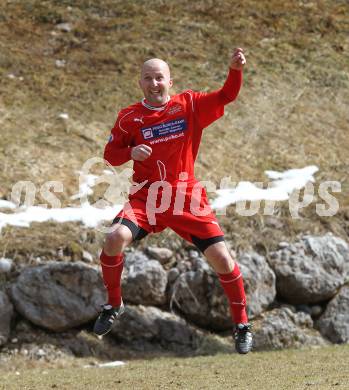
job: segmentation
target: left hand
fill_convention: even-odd
[[[246,63],[246,59],[244,55],[243,50],[242,48],[236,48],[233,53],[231,57],[230,66],[231,69],[240,70],[242,70]]]

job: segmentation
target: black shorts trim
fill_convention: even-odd
[[[223,235],[219,236],[217,236],[205,239],[201,239],[195,236],[191,235],[191,238],[194,245],[203,253],[210,245],[220,242],[224,241],[224,237]]]
[[[140,227],[130,220],[127,219],[123,217],[117,217],[112,221],[112,225],[118,223],[125,226],[129,228],[132,234],[133,240],[134,241],[138,241],[142,239],[148,235],[149,233],[144,229]]]

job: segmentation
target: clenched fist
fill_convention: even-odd
[[[240,48],[236,48],[233,53],[231,57],[230,67],[231,69],[242,70],[246,63],[246,60],[243,51],[244,50]]]
[[[152,152],[152,148],[144,144],[142,144],[132,148],[131,153],[131,158],[136,161],[143,161],[150,157],[150,156]]]

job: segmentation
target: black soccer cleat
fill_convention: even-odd
[[[120,303],[122,304],[118,307],[113,308],[111,305],[106,304],[102,305],[102,310],[96,321],[94,325],[94,329],[93,330],[96,335],[101,336],[102,336],[108,333],[112,328],[114,321],[124,313],[125,309],[123,302]]]
[[[236,325],[233,336],[235,341],[235,347],[236,351],[240,354],[246,354],[251,351],[253,344],[253,338],[251,330],[252,326],[250,323],[244,324],[241,323]]]

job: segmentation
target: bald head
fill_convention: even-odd
[[[172,86],[172,79],[171,79],[169,66],[166,62],[162,60],[157,58],[153,58],[148,60],[143,63],[141,70],[141,74],[139,82],[139,85],[143,92],[144,96],[146,100],[150,105],[159,106],[163,105],[167,103],[169,99],[169,90]]]
[[[152,58],[144,62],[141,69],[141,77],[145,72],[155,70],[160,70],[167,74],[170,79],[170,70],[169,66],[166,62],[161,59],[156,58]]]

